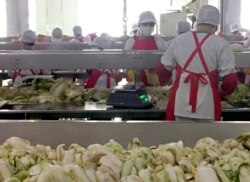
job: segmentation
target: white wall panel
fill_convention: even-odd
[[[10,36],[15,36],[20,34],[24,31],[28,29],[28,0],[6,0],[7,21],[7,35]]]
[[[230,26],[232,23],[236,23],[240,25],[241,6],[241,0],[224,0],[224,32],[226,33],[230,33]]]

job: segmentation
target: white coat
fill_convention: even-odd
[[[191,112],[191,108],[189,104],[190,88],[190,83],[184,83],[184,81],[188,75],[188,72],[183,72],[181,76],[178,89],[176,93],[176,97],[174,111],[174,115],[182,117],[210,119],[213,120],[214,118],[214,109],[213,94],[212,89],[210,84],[199,84],[197,99],[197,105],[195,113]],[[235,73],[235,59],[234,55],[227,42],[221,38],[212,34],[205,42],[201,48],[209,71],[210,72],[217,70],[220,76],[223,77],[232,73]],[[192,32],[187,32],[176,37],[173,42],[168,48],[164,54],[161,61],[168,70],[172,70],[176,68],[177,64],[182,67],[184,66],[187,60],[196,47]],[[197,53],[191,63],[187,69],[192,72],[201,73],[205,73],[199,57]],[[206,35],[206,33],[197,33],[200,42]],[[206,80],[209,80],[208,76],[205,75]]]

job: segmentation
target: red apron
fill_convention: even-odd
[[[25,75],[21,74],[22,70],[20,68],[19,70],[15,70],[13,77],[13,82],[15,82],[15,81],[18,76],[22,78],[28,75]],[[35,71],[32,69],[30,69],[30,72],[33,74],[31,75],[36,75]]]
[[[132,50],[158,50],[158,48],[154,37],[152,36],[148,38],[143,39],[137,36],[134,37],[135,41],[134,44],[132,48]],[[146,74],[144,70],[141,70],[141,80],[144,84],[144,86],[148,86],[147,78]]]
[[[181,75],[184,72],[188,73],[188,75],[185,80],[183,84],[190,82],[190,88],[189,105],[192,106],[192,113],[196,113],[197,98],[200,81],[201,83],[202,84],[210,84],[212,89],[214,105],[214,117],[215,121],[217,121],[221,120],[221,111],[220,98],[218,89],[217,74],[217,70],[216,70],[209,72],[209,70],[202,52],[201,48],[205,41],[209,38],[210,34],[208,34],[203,38],[201,42],[199,42],[197,35],[194,31],[193,36],[195,41],[196,47],[196,49],[195,49],[187,60],[183,68],[179,65],[177,65],[176,75],[176,79],[171,90],[169,101],[166,111],[166,119],[171,121],[175,120],[175,116],[174,113],[176,93],[179,87]],[[187,70],[187,68],[193,60],[194,56],[198,53],[202,66],[205,72],[203,73],[198,73],[192,72]],[[210,80],[206,80],[205,75],[207,75],[209,79]]]
[[[81,36],[79,39],[79,37],[75,37],[75,39],[79,40],[79,42],[84,42],[84,37]]]
[[[86,88],[94,88],[98,80],[102,74],[106,74],[107,76],[106,84],[106,88],[111,88],[111,86],[112,70],[111,72],[109,71],[101,71],[97,69],[93,69],[91,73],[91,78],[87,80],[85,87]]]

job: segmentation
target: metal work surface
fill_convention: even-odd
[[[61,118],[87,118],[91,120],[109,120],[118,117],[124,120],[165,120],[165,111],[152,108],[153,109],[114,109],[108,106],[104,103],[87,102],[84,104],[58,104],[27,104],[5,105],[0,111],[0,119],[41,119],[45,120],[48,119],[53,120],[57,120]],[[250,121],[250,108],[237,108],[233,109],[222,109],[222,116],[224,121],[233,121],[235,120]]]
[[[0,61],[1,69],[62,69],[77,69],[86,68],[90,69],[94,68],[101,69],[123,69],[132,68],[136,69],[151,68],[155,68],[159,63],[161,59],[163,52],[155,51],[127,51],[111,49],[102,51],[96,50],[72,51],[48,51],[50,50],[42,51],[0,51]],[[246,67],[250,67],[250,51],[246,52],[235,52],[236,62],[236,67],[242,68]]]
[[[0,43],[0,50],[21,50],[21,44],[17,42],[15,43]]]
[[[70,42],[54,43],[49,42],[47,43],[36,43],[33,48],[35,50],[76,50],[91,49],[92,46],[87,43],[74,43]]]
[[[211,137],[218,140],[222,140],[228,138],[235,138],[241,133],[250,131],[250,123],[206,123],[201,124],[181,123],[175,123],[159,122],[155,121],[147,122],[142,121],[138,122],[118,123],[105,123],[103,122],[87,123],[80,120],[79,121],[69,122],[63,122],[45,121],[41,122],[37,121],[31,121],[27,122],[19,121],[1,121],[0,126],[0,144],[9,137],[13,136],[17,136],[25,138],[31,141],[32,144],[41,144],[50,145],[54,147],[62,143],[68,145],[73,143],[77,143],[83,146],[86,146],[90,144],[99,143],[103,144],[109,141],[109,139],[115,139],[125,147],[132,138],[137,137],[142,141],[145,146],[149,146],[167,143],[170,142],[175,142],[179,140],[183,140],[184,144],[188,146],[193,146],[197,140],[203,137]]]
[[[236,67],[241,68],[243,68],[250,67],[250,51],[246,51],[242,52],[237,52],[233,53],[235,54],[235,57]]]
[[[111,50],[105,50],[101,51],[95,50],[86,50],[84,51],[0,51],[0,69],[58,69],[79,69],[83,68],[112,69],[118,69],[133,68],[137,69],[146,68],[155,68],[160,61],[163,52],[139,51],[133,51]]]

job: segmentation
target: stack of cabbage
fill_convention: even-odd
[[[83,102],[91,100],[101,100],[106,99],[109,93],[108,89],[102,89],[98,92],[96,89],[92,89],[86,90],[82,87],[75,84],[72,80],[63,78],[55,80],[51,79],[37,78],[31,83],[27,83],[15,88],[10,88],[4,87],[0,89],[0,100],[5,100],[10,101],[10,103],[18,104],[19,103],[53,103],[57,102],[58,103],[65,102],[76,103]]]
[[[124,149],[121,145],[113,140],[104,145],[96,144],[91,145],[85,148],[77,144],[70,145],[68,149],[64,149],[64,145],[59,145],[55,150],[48,146],[40,145],[33,146],[26,140],[16,137],[12,137],[6,140],[0,147],[0,181],[7,182],[95,182],[186,182],[221,182],[250,182],[250,133],[246,133],[237,138],[237,140],[229,139],[221,143],[210,138],[204,138],[199,140],[194,148],[184,147],[182,141],[175,143],[163,144],[156,147],[142,147],[139,139],[135,138],[128,144],[128,149]]]
[[[245,84],[238,84],[236,90],[230,95],[226,97],[227,101],[231,104],[237,107],[242,107],[247,106],[245,107],[250,107],[250,86]]]

